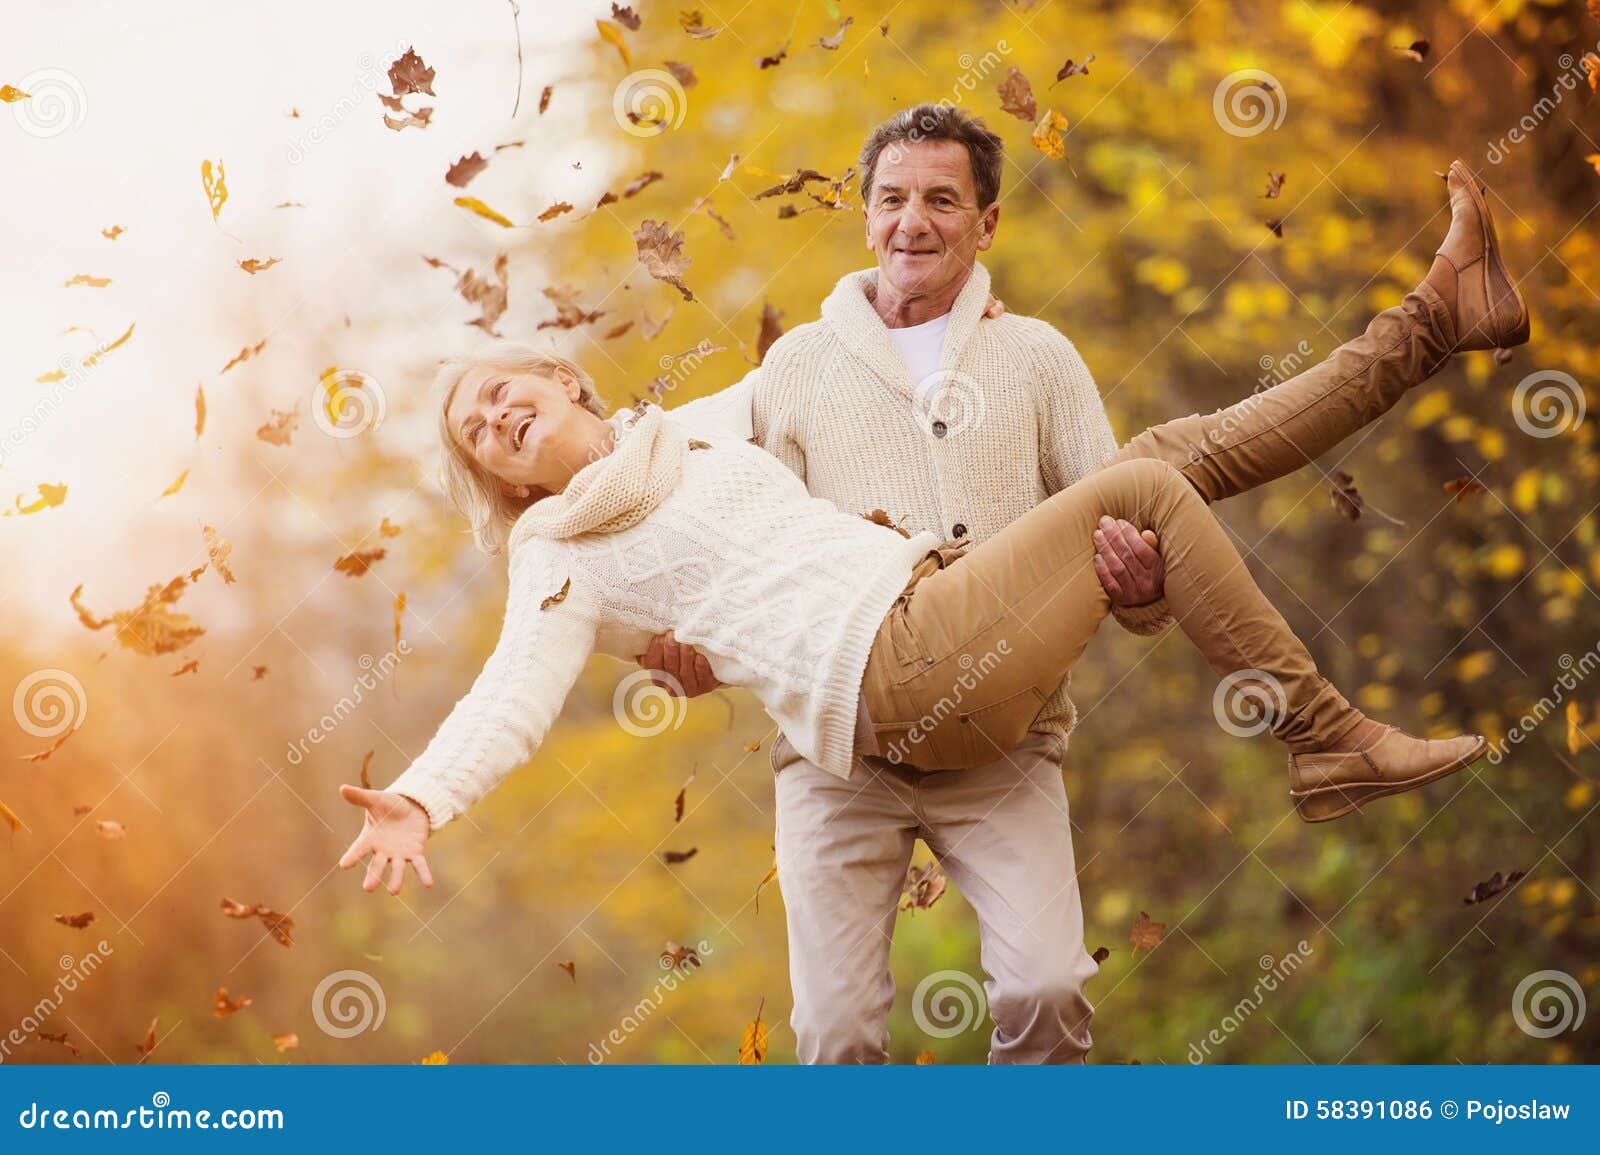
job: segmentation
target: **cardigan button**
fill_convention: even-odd
[[[941,420],[935,420],[931,426],[931,431],[936,438],[943,438],[947,432],[947,424]]]
[[[952,528],[952,537],[957,538],[965,537],[968,531],[967,526],[963,523],[958,522]]]

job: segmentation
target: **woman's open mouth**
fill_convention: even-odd
[[[512,436],[512,446],[513,452],[519,452],[521,448],[527,430],[533,420],[533,415],[530,414],[514,428]]]

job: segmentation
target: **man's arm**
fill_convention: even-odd
[[[1042,478],[1046,491],[1052,495],[1088,475],[1115,454],[1118,448],[1103,403],[1087,366],[1068,338],[1051,328],[1036,377],[1041,390],[1040,455]],[[1124,522],[1103,519],[1095,540],[1097,574],[1111,598],[1114,616],[1123,628],[1141,637],[1160,633],[1173,623],[1163,595],[1164,574],[1155,535]]]

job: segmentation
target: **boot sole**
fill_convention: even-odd
[[[1525,301],[1503,262],[1491,212],[1481,193],[1477,178],[1459,160],[1452,162],[1451,168],[1459,167],[1468,191],[1480,216],[1490,293],[1495,295],[1491,305],[1490,316],[1494,315],[1499,303],[1508,297],[1516,304],[1517,318],[1510,331],[1504,334],[1486,333],[1487,338],[1495,343],[1495,347],[1508,348],[1526,343],[1530,336],[1529,315]],[[1458,343],[1464,343],[1471,334],[1458,335]]]
[[[1476,762],[1487,752],[1488,741],[1480,735],[1477,746],[1468,754],[1419,778],[1401,784],[1365,783],[1351,783],[1336,787],[1329,787],[1303,794],[1293,794],[1297,811],[1306,822],[1321,822],[1344,816],[1377,798],[1406,792],[1431,783],[1456,772]],[[1346,795],[1346,804],[1338,810],[1320,814],[1307,814],[1307,805],[1328,794]],[[1354,792],[1360,792],[1358,797],[1349,797]]]

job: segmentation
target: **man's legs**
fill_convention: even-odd
[[[977,914],[981,930],[981,963],[989,978],[985,985],[994,1026],[990,1063],[1082,1063],[1091,1043],[1089,1024],[1093,1011],[1083,988],[1099,968],[1085,950],[1083,919],[1061,765],[1062,741],[1053,735],[1031,733],[1009,754],[981,768],[930,773],[919,778],[918,794],[929,845]]]
[[[906,798],[910,790],[891,771],[867,770],[858,762],[853,779],[844,781],[804,759],[780,736],[774,745],[778,879],[787,915],[791,982],[794,1002],[791,1023],[796,1035],[798,1060],[803,1063],[883,1063],[888,1061],[888,1017],[895,990],[889,967],[891,935],[919,824]]]

